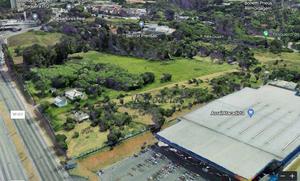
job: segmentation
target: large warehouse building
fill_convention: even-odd
[[[293,91],[276,86],[267,85],[257,89],[247,88],[214,101],[180,118],[180,122],[158,133],[157,138],[161,141],[175,148],[192,155],[195,158],[207,162],[216,168],[221,170],[237,178],[250,180],[255,178],[271,163],[275,161],[283,165],[289,162],[299,154],[300,150],[300,97],[296,95],[296,91]],[[254,114],[248,114],[248,109],[254,109]]]

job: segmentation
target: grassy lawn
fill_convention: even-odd
[[[17,47],[24,48],[25,48],[34,44],[38,44],[44,46],[49,46],[54,45],[59,42],[60,38],[61,38],[62,34],[58,33],[48,33],[40,31],[28,31],[30,32],[23,33],[9,38],[8,41],[9,49],[13,57],[15,64],[19,64],[23,62],[22,57],[15,54],[14,51]]]
[[[96,172],[97,171],[106,167],[129,156],[134,155],[132,154],[139,152],[141,149],[141,145],[145,144],[149,145],[153,144],[156,141],[154,137],[151,132],[147,132],[139,136],[131,138],[121,143],[112,150],[108,150],[101,152],[95,154],[90,156],[87,158],[78,161],[78,167],[74,169],[71,170],[71,174],[84,176],[89,178],[91,180],[97,180],[99,179],[94,177]]]
[[[107,136],[109,132],[109,131],[104,132],[100,132],[98,127],[90,127],[90,122],[85,121],[85,122],[76,125],[75,129],[71,131],[59,131],[58,133],[64,134],[67,136],[68,152],[67,151],[68,156],[77,156],[81,153],[88,150],[99,147],[103,146],[104,144],[107,140]],[[72,138],[74,132],[78,132],[80,137],[76,138]]]
[[[33,70],[39,72],[44,77],[48,77],[52,78],[61,75],[67,77],[73,77],[78,71],[78,70],[87,64],[92,63],[107,63],[114,64],[134,74],[138,74],[146,72],[153,72],[156,78],[155,82],[139,90],[128,92],[130,94],[134,94],[146,91],[158,89],[164,86],[172,86],[176,83],[180,84],[184,81],[185,82],[189,79],[193,78],[204,77],[234,70],[236,67],[231,65],[225,64],[220,65],[213,63],[207,58],[198,58],[197,60],[183,59],[179,59],[172,61],[165,62],[149,61],[143,59],[100,53],[92,51],[87,53],[83,53],[72,55],[75,56],[81,55],[84,59],[74,59],[63,65],[56,65],[51,68],[40,68]],[[52,106],[47,110],[48,115],[50,116],[52,125],[55,130],[61,130],[69,111],[74,107],[70,103],[67,107],[59,108]],[[152,123],[150,116],[142,116],[134,112],[128,111],[136,117],[136,121],[147,125]],[[160,78],[164,72],[172,74],[172,82],[160,83]],[[120,94],[126,92],[122,91],[117,91],[109,89],[105,89],[105,94],[110,96],[112,98],[116,98]],[[34,97],[37,92],[30,80],[27,84],[28,89]],[[84,100],[81,103],[89,102],[93,104],[99,101],[100,98]],[[35,97],[38,102],[47,101],[51,102],[49,95],[47,97],[40,99],[35,96]]]
[[[161,62],[155,61],[149,61],[142,59],[130,57],[113,55],[91,51],[86,53],[75,54],[82,56],[87,62],[100,63],[108,63],[115,64],[127,70],[131,73],[139,74],[146,72],[152,72],[155,74],[156,78],[155,82],[145,87],[141,90],[135,91],[135,92],[148,90],[165,85],[172,83],[178,82],[202,76],[232,69],[236,67],[226,64],[219,65],[206,60],[208,59],[199,60],[185,59],[183,58],[172,61]],[[172,74],[172,81],[165,83],[160,83],[160,78],[163,73],[168,73]]]
[[[91,127],[89,121],[85,121],[85,122],[77,124],[76,125],[74,129],[70,131],[66,131],[62,130],[57,132],[57,134],[63,134],[67,136],[67,140],[68,148],[67,154],[69,157],[73,157],[78,156],[82,153],[90,150],[104,146],[107,140],[107,136],[109,132],[110,131],[100,132],[98,126],[94,127]],[[125,132],[124,130],[125,135],[128,135],[137,133],[144,129],[145,127],[141,124],[135,122],[131,122],[128,126],[125,126]],[[75,138],[73,138],[73,136],[75,132],[79,132],[79,137]]]
[[[226,71],[232,71],[237,67],[226,64],[219,65],[211,62],[208,58],[189,59],[185,59],[183,58],[172,61],[148,61],[143,59],[102,53],[91,51],[87,53],[74,54],[73,56],[81,55],[84,59],[73,59],[62,65],[56,65],[50,68],[38,68],[33,70],[38,72],[44,77],[52,78],[61,75],[68,77],[76,75],[79,69],[80,69],[86,65],[94,63],[107,63],[114,64],[126,70],[130,73],[137,74],[148,72],[153,72],[156,78],[155,82],[139,90],[128,92],[130,94],[159,89],[164,86],[174,86],[175,83],[181,84],[192,78],[207,77],[213,75],[215,76]],[[48,114],[51,118],[52,124],[57,133],[65,134],[67,136],[68,152],[68,156],[77,156],[81,153],[99,147],[103,146],[107,139],[108,132],[100,132],[98,127],[90,127],[90,122],[88,121],[80,124],[76,124],[75,129],[70,131],[63,131],[62,126],[66,119],[70,114],[70,110],[74,107],[70,102],[67,107],[57,108],[52,105],[47,111]],[[128,135],[138,132],[144,129],[144,125],[148,125],[152,123],[151,117],[148,115],[140,115],[138,111],[124,109],[120,112],[128,112],[133,116],[134,122],[124,129],[125,134]],[[160,78],[164,73],[168,73],[172,74],[172,82],[160,83]],[[114,98],[119,94],[125,91],[117,91],[106,88],[105,93]],[[27,85],[32,93],[37,92],[30,81]],[[98,98],[94,99],[90,99],[82,100],[81,103],[88,102],[97,103]],[[50,94],[46,97],[37,101],[39,102],[46,100],[50,101]],[[74,132],[79,132],[79,138],[73,138]],[[165,107],[169,107],[171,106],[166,104]],[[115,159],[120,159],[120,156]]]
[[[48,33],[40,31],[31,31],[11,37],[8,39],[8,43],[10,47],[15,47],[19,46],[24,47],[30,46],[34,44],[39,44],[45,46],[52,45],[56,44],[59,40],[61,38],[62,34],[58,33]]]
[[[257,50],[256,52],[255,50],[255,58],[259,60],[261,62],[268,65],[272,65],[276,60],[280,60],[282,59],[284,64],[286,64],[288,68],[296,70],[300,70],[300,53],[290,53],[284,52],[279,54],[275,54],[270,52]]]

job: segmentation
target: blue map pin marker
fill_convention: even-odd
[[[252,108],[249,108],[247,112],[250,118],[253,116],[255,112],[254,111]]]

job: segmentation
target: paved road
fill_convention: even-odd
[[[13,120],[15,126],[16,126],[18,133],[22,138],[23,142],[34,165],[37,171],[39,176],[42,181],[58,181],[71,180],[68,174],[59,164],[54,154],[53,150],[49,149],[42,136],[36,123],[32,118],[31,115],[26,112],[26,120]],[[1,70],[0,75],[0,96],[3,99],[8,110],[26,110],[23,103],[18,96],[16,89],[11,82],[9,75],[5,72]],[[4,40],[11,35],[5,35]]]
[[[16,148],[9,135],[8,131],[4,122],[2,118],[0,118],[0,179],[1,181],[14,180],[28,180],[28,178],[23,168],[20,158],[19,158],[17,153]]]
[[[15,180],[28,180],[28,176],[26,174],[20,159],[16,150],[16,148],[13,142],[10,137],[8,130],[4,121],[0,116],[0,181]],[[0,97],[0,101],[4,101],[4,97]],[[2,53],[2,47],[0,50]]]
[[[36,124],[31,117],[30,114],[26,113],[26,120],[13,120],[16,127],[20,136],[21,136],[31,158],[37,170],[42,181],[58,181],[71,180],[67,173],[64,170],[60,169],[59,170],[60,166],[57,162],[53,153],[47,146]],[[1,71],[0,84],[0,95],[4,100],[8,110],[26,110],[23,104],[20,100],[13,85],[10,81],[8,76],[6,72]]]
[[[25,33],[31,30],[40,30],[41,28],[41,26],[36,26],[38,27],[23,27],[21,31],[15,32],[8,31],[4,32],[0,32],[0,44],[4,43],[7,44],[7,39],[13,36],[20,34]]]

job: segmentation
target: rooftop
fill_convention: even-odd
[[[59,107],[62,107],[67,105],[67,99],[64,97],[57,96],[54,100],[54,104]]]
[[[280,80],[277,80],[269,82],[269,84],[275,86],[283,88],[290,90],[296,90],[297,86],[297,83],[291,82]]]
[[[273,160],[282,160],[300,145],[300,97],[295,96],[295,92],[270,85],[266,85],[258,89],[247,88],[214,101],[188,114],[181,118],[179,123],[160,132],[158,135],[180,146],[217,164],[238,175],[248,179],[252,178],[258,174],[265,166]],[[243,111],[244,115],[234,116],[229,116],[211,115],[212,111]],[[248,108],[253,108],[255,112],[251,119],[247,113]]]
[[[83,95],[84,94],[76,89],[72,89],[70,90],[69,90],[65,92],[65,96],[72,100],[76,98],[82,98]]]

